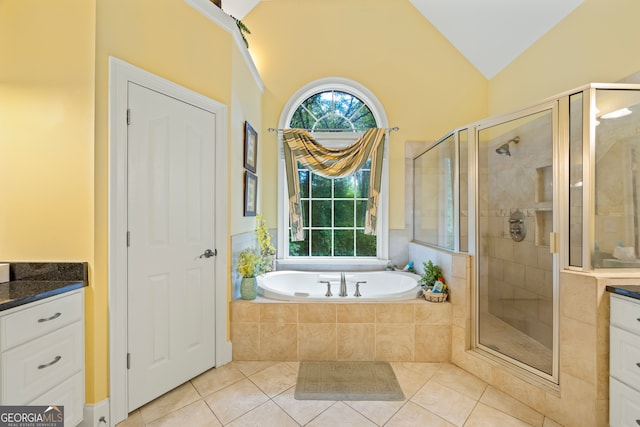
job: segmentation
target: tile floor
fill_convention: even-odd
[[[405,401],[382,402],[342,401],[298,401],[293,398],[299,362],[242,362],[238,361],[206,372],[131,413],[118,427],[141,427],[178,426],[182,427],[231,426],[287,427],[292,426],[334,427],[381,426],[407,427],[418,426],[484,426],[491,427],[528,426],[557,427],[556,423],[452,364],[444,363],[417,363],[399,362],[391,363],[405,396]]]

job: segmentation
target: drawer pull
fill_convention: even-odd
[[[38,368],[40,370],[51,366],[55,364],[61,360],[62,358],[60,355],[56,356],[54,360],[46,364],[39,365]]]
[[[40,323],[50,321],[55,319],[61,316],[63,314],[59,312],[57,312],[52,316],[48,318],[42,318],[38,319],[39,324]]]

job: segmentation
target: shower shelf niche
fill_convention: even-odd
[[[535,245],[537,246],[550,247],[550,234],[553,230],[553,212],[551,208],[540,208],[535,210]]]
[[[553,169],[552,165],[544,165],[535,169],[536,176],[535,185],[535,242],[536,246],[541,246],[546,247],[550,246],[549,236],[553,229],[553,217],[552,213],[553,193]]]
[[[536,170],[535,193],[535,201],[538,206],[543,207],[549,207],[550,209],[553,199],[553,178],[552,174],[553,172],[552,165],[545,165],[547,166],[537,167]]]

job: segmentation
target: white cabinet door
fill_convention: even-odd
[[[640,424],[640,393],[611,377],[610,382],[610,423],[611,427],[638,427]]]

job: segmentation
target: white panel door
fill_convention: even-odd
[[[129,236],[128,259],[128,405],[130,411],[163,394],[215,365],[215,313],[214,294],[215,256],[199,256],[215,248],[214,190],[215,186],[215,114],[130,82],[128,92],[129,121],[128,132],[128,226]]]

